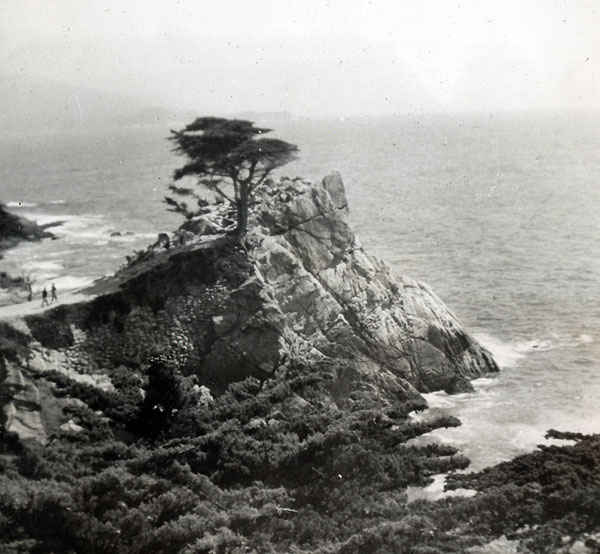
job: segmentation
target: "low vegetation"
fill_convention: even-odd
[[[263,383],[251,378],[232,385],[217,399],[190,377],[182,377],[166,359],[156,358],[141,378],[124,366],[112,376],[116,391],[104,392],[52,372],[39,378],[54,384],[56,395],[72,399],[64,414],[84,430],[60,429],[45,447],[4,435],[0,460],[0,548],[1,552],[62,553],[323,552],[460,552],[504,535],[522,541],[532,553],[554,551],[581,536],[592,546],[593,532],[600,522],[600,437],[578,437],[575,446],[549,447],[478,474],[450,476],[450,486],[480,490],[475,498],[448,498],[435,503],[420,501],[407,505],[405,489],[409,484],[427,485],[432,474],[467,467],[468,461],[448,445],[410,446],[405,441],[437,427],[458,425],[454,418],[440,418],[425,424],[411,420],[409,413],[421,404],[408,402],[385,411],[367,409],[356,391],[344,409],[333,403],[327,388],[331,377],[326,367],[296,366]]]

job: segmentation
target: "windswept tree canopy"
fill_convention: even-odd
[[[278,139],[262,137],[272,129],[255,127],[254,123],[250,121],[212,117],[200,117],[180,131],[172,130],[169,138],[175,145],[174,151],[189,160],[185,165],[174,172],[174,181],[179,180],[187,176],[197,177],[197,183],[206,187],[234,205],[237,211],[237,234],[243,236],[247,232],[248,209],[250,200],[257,187],[265,181],[272,171],[288,163],[297,157],[298,150],[297,146]],[[186,203],[168,197],[164,199],[172,210],[191,218],[196,212],[189,209]],[[171,185],[170,190],[180,196],[191,196],[197,200],[202,208],[201,199],[193,189]]]

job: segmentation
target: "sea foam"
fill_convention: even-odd
[[[29,202],[23,201],[10,201],[5,204],[7,208],[32,208],[38,206],[36,205],[38,204]]]
[[[493,357],[501,368],[513,367],[517,366],[519,361],[526,356],[527,351],[522,348],[522,346],[517,343],[511,343],[505,342],[491,335],[485,333],[475,334],[475,339],[479,342],[492,353]]]

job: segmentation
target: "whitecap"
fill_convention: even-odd
[[[52,227],[51,232],[69,244],[90,244],[96,246],[104,246],[110,243],[133,243],[147,239],[156,239],[157,233],[136,233],[127,229],[119,235],[111,236],[115,231],[114,223],[111,225],[109,220],[102,214],[84,214],[80,215],[39,213],[30,212],[22,215],[36,221],[39,225],[60,224]]]
[[[65,215],[48,214],[40,213],[28,212],[23,214],[23,216],[31,220],[35,221],[39,225],[46,225],[50,223],[64,222],[74,217],[75,216]]]
[[[7,208],[32,208],[37,206],[37,204],[35,203],[23,201],[10,201],[5,204]]]
[[[436,392],[426,393],[422,396],[426,399],[429,409],[430,410],[435,409],[439,409],[448,408],[454,406],[456,402],[455,403],[454,397],[449,395],[443,391],[434,391]]]
[[[71,291],[83,288],[88,286],[92,284],[95,279],[91,277],[87,277],[64,275],[66,276],[61,276],[53,280],[59,294],[62,291]]]
[[[491,352],[498,365],[503,368],[516,366],[519,360],[525,357],[526,351],[519,347],[519,344],[514,344],[503,341],[486,333],[481,333],[476,335],[475,336],[476,340]]]
[[[498,379],[494,376],[495,377],[483,376],[485,377],[480,377],[472,380],[471,382],[475,388],[478,392],[483,390],[486,391],[491,388],[498,385]]]
[[[594,342],[594,338],[590,335],[586,334],[580,334],[577,338],[577,343],[580,344],[590,344]]]
[[[47,260],[37,260],[33,259],[26,262],[22,265],[22,271],[32,279],[34,283],[38,284],[58,277],[64,268],[62,264],[55,261]]]
[[[131,234],[124,234],[120,235],[111,235],[110,237],[110,241],[112,242],[125,243],[130,243],[139,240],[139,235]]]
[[[49,258],[66,258],[76,252],[78,251],[74,249],[67,249],[65,250],[61,250],[49,252],[48,251],[45,255]]]
[[[543,432],[539,426],[523,423],[514,422],[510,424],[510,435],[504,438],[507,442],[506,446],[511,445],[515,452],[525,452],[532,449],[538,444],[544,441]]]
[[[60,222],[61,226],[56,226],[51,229],[52,233],[70,243],[95,243],[100,240],[105,240],[110,231],[110,227],[102,215],[98,215],[86,214],[82,215],[62,214],[31,214],[31,219],[35,219],[39,225],[43,225]]]
[[[60,272],[64,266],[60,263],[55,261],[45,260],[29,260],[23,264],[24,270],[37,274],[41,272]]]

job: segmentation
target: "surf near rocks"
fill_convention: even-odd
[[[246,246],[235,245],[218,225],[228,221],[222,205],[211,216],[210,234],[172,238],[169,250],[157,244],[111,278],[103,279],[86,291],[92,300],[21,318],[13,323],[24,332],[35,361],[29,366],[19,358],[24,375],[50,368],[71,374],[105,375],[109,382],[114,372],[125,367],[143,376],[150,359],[158,353],[172,361],[183,375],[195,375],[199,383],[219,395],[229,384],[252,376],[265,381],[300,361],[330,370],[332,400],[343,406],[361,403],[372,408],[393,407],[395,403],[412,399],[425,405],[419,393],[442,389],[452,392],[469,390],[469,379],[498,370],[490,353],[469,336],[449,310],[426,285],[405,277],[395,277],[387,264],[367,254],[347,222],[348,208],[342,178],[334,173],[319,183],[285,179],[276,186],[264,186],[252,211]]]

